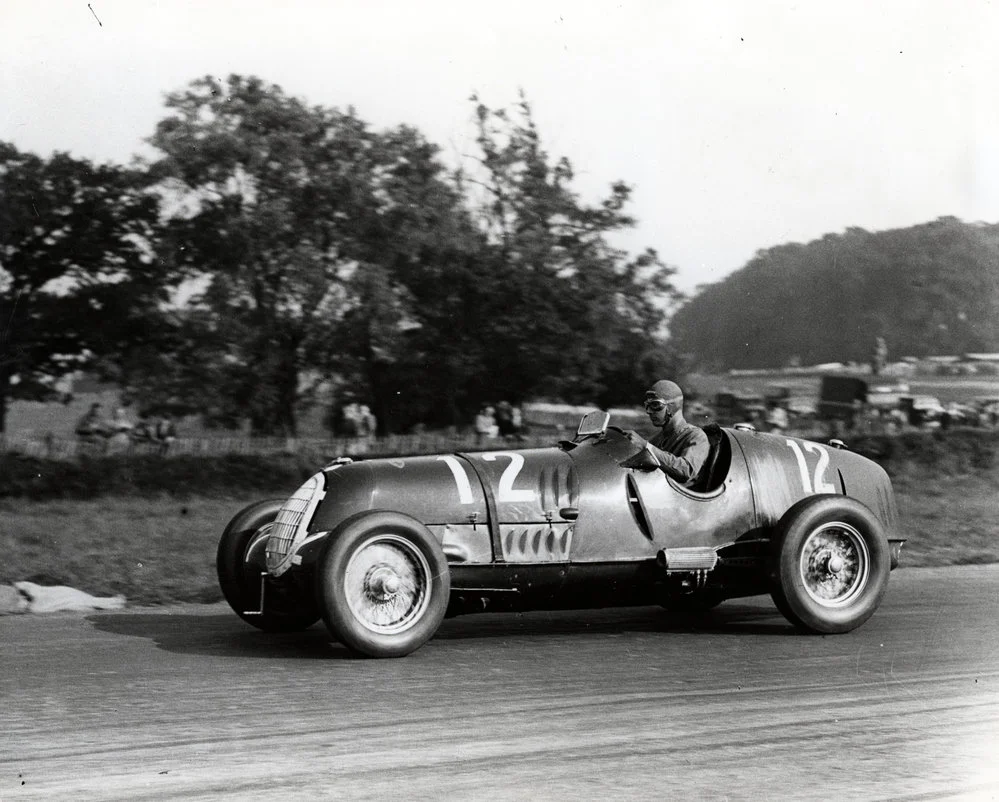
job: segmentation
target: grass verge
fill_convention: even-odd
[[[93,500],[61,500],[40,502],[18,499],[0,500],[0,517],[3,521],[0,546],[5,557],[0,570],[0,585],[23,579],[46,585],[68,585],[95,595],[124,594],[131,604],[156,604],[181,601],[209,603],[222,600],[215,572],[215,551],[222,528],[237,510],[258,498],[131,498],[107,497]]]

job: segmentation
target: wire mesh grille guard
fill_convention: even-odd
[[[268,571],[274,575],[279,575],[290,567],[292,552],[295,545],[305,537],[312,513],[323,496],[323,473],[318,473],[312,477],[289,497],[279,511],[270,531],[266,546],[266,563]]]

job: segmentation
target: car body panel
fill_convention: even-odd
[[[573,541],[573,522],[562,515],[562,511],[576,508],[579,501],[579,488],[575,468],[571,459],[556,448],[514,450],[460,454],[485,491],[490,508],[490,519],[495,521],[496,562],[543,563],[568,561]]]
[[[889,540],[897,538],[898,518],[890,481],[886,472],[874,462],[845,449],[793,437],[743,430],[730,433],[739,443],[750,473],[758,518],[757,525],[764,530],[774,527],[789,508],[807,496],[824,493],[848,495],[862,502],[875,513],[884,527]]]
[[[460,473],[465,481],[456,481],[456,471],[467,471],[459,457],[451,455],[366,460],[325,470],[327,498],[318,509],[311,528],[316,531],[332,529],[344,519],[356,513],[373,509],[390,509],[403,511],[427,525],[485,523],[487,519],[486,497],[481,483],[468,478],[467,473]]]
[[[717,493],[696,494],[671,480],[660,470],[623,469],[619,464],[634,453],[635,447],[627,440],[621,439],[599,447],[584,444],[570,453],[577,465],[583,499],[576,528],[572,562],[611,562],[654,558],[660,549],[681,546],[715,546],[730,542],[755,528],[755,512],[745,460],[732,439],[727,442],[733,453],[728,477]]]
[[[697,493],[667,477],[660,471],[638,474],[634,479],[648,513],[656,545],[662,548],[709,546],[719,547],[737,540],[741,537],[754,534],[758,526],[752,484],[747,463],[737,440],[725,433],[731,455],[731,462],[723,483],[712,493]]]

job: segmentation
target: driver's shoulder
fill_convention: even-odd
[[[688,422],[680,434],[680,436],[686,439],[702,441],[707,442],[709,439],[709,435],[706,429]]]

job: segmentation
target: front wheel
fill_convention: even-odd
[[[320,561],[317,575],[319,600],[327,627],[337,639],[358,653],[373,657],[400,657],[415,651],[434,635],[445,615],[450,595],[450,573],[442,548],[427,528],[411,517],[395,512],[377,511],[361,514],[348,521],[340,531],[331,535]]]
[[[848,496],[813,496],[794,505],[780,521],[773,543],[770,574],[772,598],[780,611],[798,628],[808,632],[824,634],[843,633],[857,628],[875,613],[886,591],[890,564],[890,551],[881,523],[865,505]]]
[[[218,578],[223,595],[230,606],[243,620],[259,629],[270,632],[291,632],[304,630],[316,622],[320,617],[311,594],[302,594],[265,578],[262,584],[261,577],[266,570],[262,547],[254,550],[260,557],[256,559],[249,553],[256,542],[267,534],[261,529],[274,522],[283,500],[267,500],[250,505],[235,515],[222,534],[217,550],[216,563]],[[264,610],[260,613],[262,589],[264,594]]]

